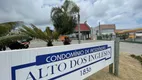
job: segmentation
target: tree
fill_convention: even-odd
[[[109,36],[110,35],[106,34],[106,38],[108,41]]]
[[[7,35],[11,30],[15,29],[17,23],[18,25],[18,22],[17,22],[8,22],[4,23],[1,23],[0,26],[0,37],[3,36]]]
[[[112,39],[113,35],[111,32],[109,35],[110,37],[110,41]]]
[[[55,31],[53,33],[54,36],[53,36],[56,41],[58,41],[59,37],[59,33]]]
[[[105,39],[105,34],[102,34],[102,38]]]
[[[7,35],[9,32],[9,27],[8,27],[1,25],[0,26],[0,37]]]
[[[74,28],[76,27],[77,23],[77,19],[75,14],[78,13],[79,13],[79,8],[73,1],[67,0],[66,0],[62,6],[60,7],[53,7],[51,11],[51,18],[54,26],[57,32],[62,35],[66,34],[70,34],[74,32]]]
[[[45,31],[43,31],[35,26],[36,25],[31,24],[31,27],[28,27],[24,25],[23,26],[20,30],[20,31],[29,36],[33,38],[41,39],[42,40],[46,42],[47,42],[47,46],[53,46],[52,42],[53,42],[54,39],[57,39],[58,35],[57,36],[58,33],[54,31],[53,31],[48,27],[46,27]]]
[[[129,38],[129,33],[123,33],[119,34],[121,33],[116,33],[116,36],[120,38],[120,39],[127,40],[125,39]]]
[[[6,48],[4,47],[8,45],[13,41],[20,40],[24,38],[27,38],[27,36],[21,34],[19,35],[20,34],[15,34],[11,35],[10,32],[11,34],[11,30],[15,29],[17,26],[16,25],[21,23],[21,21],[14,21],[16,22],[11,22],[1,23],[0,26],[0,50],[2,50],[2,48]]]
[[[122,36],[123,40],[125,40],[129,37],[129,33],[123,33]]]

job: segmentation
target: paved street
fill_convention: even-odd
[[[133,54],[142,54],[142,44],[130,43],[121,42],[120,45],[120,52],[123,52]],[[41,47],[46,47],[46,42],[39,40],[33,40],[35,41],[31,41],[30,48]],[[80,42],[84,43],[88,43],[95,42],[97,41],[91,40],[84,40]],[[54,44],[54,46],[62,45],[64,44],[60,41],[52,43]],[[73,40],[72,43],[72,44],[76,44],[79,42],[77,40]]]
[[[33,40],[32,42],[31,40],[30,47],[30,48],[41,47],[46,47],[46,45],[47,43],[43,41],[39,40]],[[56,46],[63,45],[63,42],[59,41],[57,41],[52,43],[54,44],[52,45]],[[81,43],[89,43],[94,42],[94,40],[81,40]],[[72,40],[71,44],[78,44],[78,40]]]
[[[121,42],[120,45],[120,52],[124,52],[134,54],[142,54],[142,44],[132,43]]]

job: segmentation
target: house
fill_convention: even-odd
[[[110,34],[116,35],[115,34],[116,27],[115,24],[102,24],[96,27],[91,29],[91,35],[92,39],[97,39],[97,36],[99,36],[107,34],[109,35]]]
[[[91,29],[89,25],[88,26],[87,21],[85,21],[85,22],[80,24],[80,38],[82,40],[90,39],[91,38],[90,33],[91,33]],[[77,39],[78,37],[78,33],[79,27],[77,26],[76,26],[73,34]]]

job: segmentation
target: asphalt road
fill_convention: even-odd
[[[142,44],[132,43],[121,42],[120,45],[120,52],[132,54],[139,54],[137,55],[142,54]],[[39,40],[33,40],[32,42],[31,40],[30,48],[41,47],[46,47],[46,42]],[[95,42],[97,41],[91,40],[84,40],[80,42],[84,43],[88,43]],[[54,42],[53,45],[56,46],[62,45],[64,44],[60,41],[56,42]],[[77,40],[73,40],[72,43],[72,44],[76,44],[79,42]]]
[[[30,44],[29,48],[43,47],[47,47],[46,46],[47,43],[43,41],[39,40],[34,40],[30,42]],[[63,45],[63,42],[61,41],[57,41],[53,42],[54,47],[55,46],[58,46]],[[94,42],[94,40],[81,40],[81,43],[89,43]],[[71,44],[78,44],[78,41],[77,40],[73,40],[72,39]]]
[[[120,52],[123,52],[133,54],[138,54],[136,55],[142,54],[142,44],[132,43],[121,42],[120,45]]]

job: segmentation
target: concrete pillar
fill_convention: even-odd
[[[87,33],[85,31],[84,35],[85,33],[85,41],[87,37]]]
[[[88,39],[89,37],[89,32],[88,34]]]
[[[134,32],[134,42],[136,39],[136,32]]]
[[[120,39],[118,38],[116,38],[115,41],[115,46],[114,44],[115,49],[114,60],[114,74],[115,76],[119,76],[119,49],[120,51],[119,47],[119,43]]]

